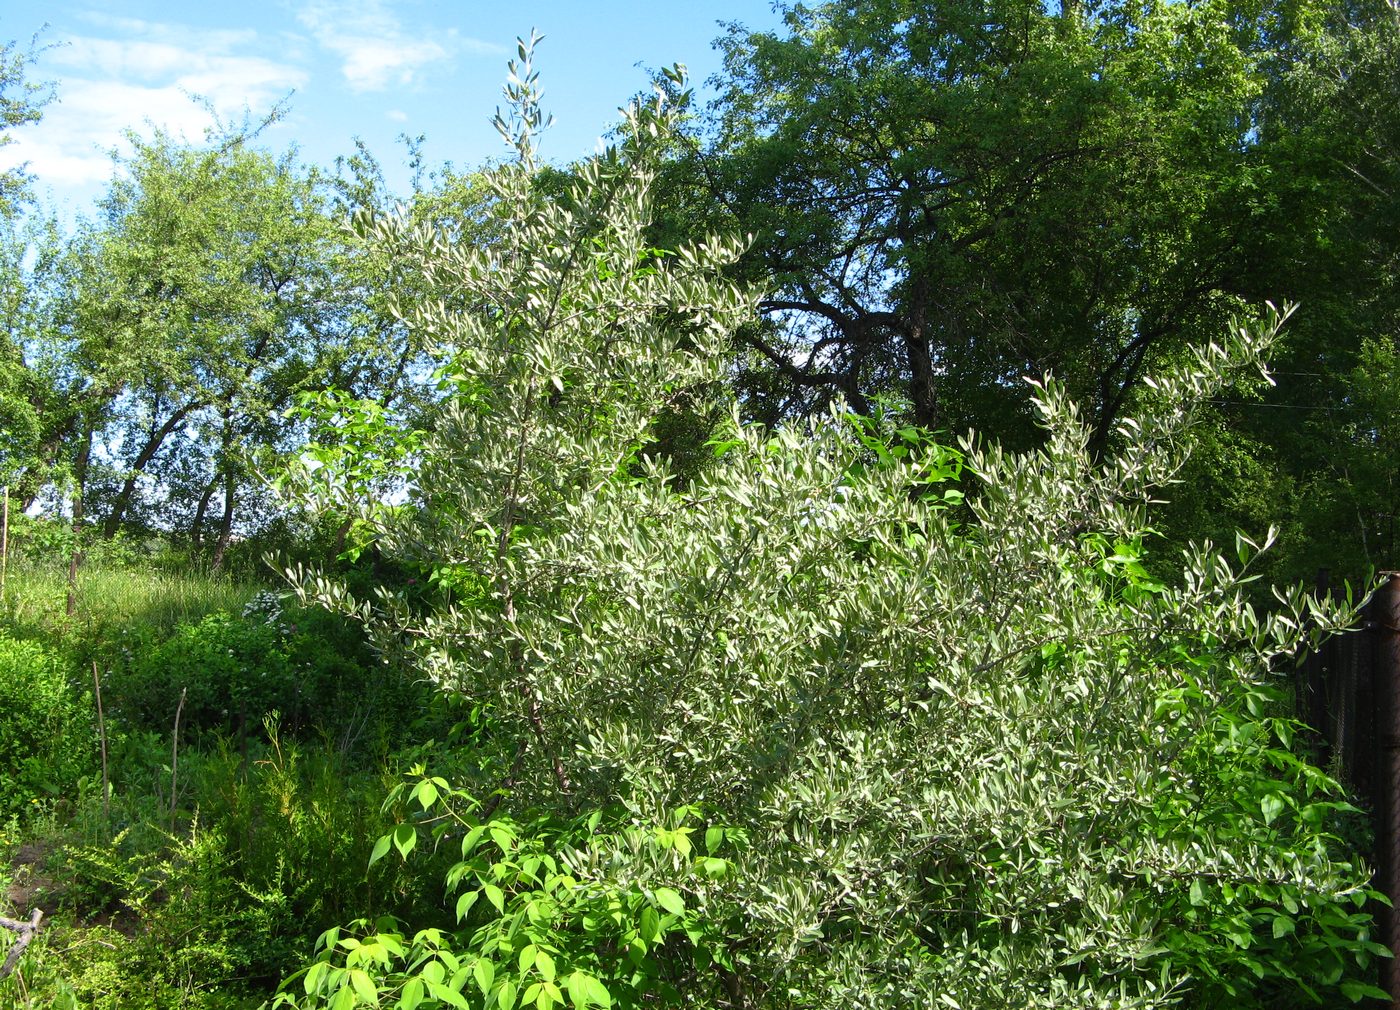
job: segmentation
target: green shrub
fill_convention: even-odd
[[[422,739],[451,725],[434,688],[414,682],[376,657],[364,642],[363,631],[344,619],[316,608],[285,609],[274,594],[255,595],[239,614],[213,613],[196,623],[181,625],[164,641],[139,627],[120,634],[106,650],[108,704],[133,728],[170,733],[184,691],[181,726],[190,741],[212,732],[254,737],[265,715],[276,711],[282,730],[302,739],[321,732],[343,749],[382,754],[412,735]]]
[[[286,740],[270,718],[265,724],[266,739],[250,740],[246,752],[226,737],[181,753],[179,810],[172,821],[169,809],[169,739],[156,733],[125,732],[111,740],[114,791],[106,811],[97,792],[82,793],[72,819],[52,827],[46,843],[51,850],[44,873],[54,881],[49,897],[59,903],[51,928],[85,953],[68,955],[63,946],[39,948],[26,964],[27,979],[57,999],[65,984],[82,1006],[214,1007],[243,1005],[271,992],[276,982],[303,962],[308,939],[340,922],[363,915],[390,915],[422,921],[443,920],[436,881],[451,863],[446,853],[414,868],[385,860],[366,873],[366,852],[388,822],[382,796],[398,776],[384,768],[357,770],[333,742]]]
[[[182,728],[193,736],[208,730],[241,728],[250,722],[255,727],[266,710],[297,708],[301,684],[292,666],[280,627],[260,621],[248,621],[227,613],[213,613],[195,624],[180,625],[171,636],[143,655],[131,655],[129,668],[112,677],[110,703],[132,726],[171,729],[179,708]]]
[[[296,606],[281,612],[280,623],[286,636],[286,648],[301,685],[297,707],[281,709],[283,726],[304,737],[309,729],[328,735],[342,751],[363,751],[380,757],[410,742],[444,737],[455,721],[454,713],[439,689],[406,673],[402,667],[390,665],[370,648],[360,625],[320,608]]]
[[[221,836],[227,874],[238,888],[230,902],[246,920],[246,973],[269,987],[301,961],[308,938],[341,921],[367,912],[424,915],[437,904],[436,889],[423,877],[386,865],[366,874],[366,846],[384,830],[383,795],[393,777],[381,770],[359,770],[348,764],[339,748],[327,740],[303,743],[283,738],[274,718],[264,722],[266,741],[258,746],[251,761],[225,743],[196,759],[190,802]]]
[[[1283,319],[1239,326],[1146,382],[1140,412],[1123,420],[1119,450],[1096,459],[1082,414],[1055,381],[1036,386],[1044,446],[1020,455],[968,439],[959,451],[885,420],[852,420],[843,410],[771,431],[732,421],[700,481],[682,486],[663,460],[634,460],[666,399],[720,369],[743,302],[723,280],[724,242],[659,257],[646,240],[647,144],[667,123],[638,110],[618,152],[582,166],[567,200],[550,200],[535,186],[531,130],[541,122],[529,66],[514,68],[515,119],[499,122],[522,156],[487,179],[510,225],[500,246],[470,249],[391,220],[371,225],[398,260],[441,282],[442,293],[401,304],[405,320],[439,348],[443,398],[417,444],[406,502],[377,505],[363,477],[400,432],[367,431],[305,478],[327,504],[367,501],[359,519],[385,553],[428,566],[443,596],[426,609],[392,585],[361,598],[320,571],[288,570],[300,591],[361,620],[433,678],[489,710],[500,761],[465,784],[521,824],[621,808],[620,829],[504,868],[524,890],[507,894],[494,857],[479,869],[470,850],[496,820],[465,811],[465,900],[498,913],[499,933],[447,941],[336,937],[284,1002],[340,1008],[387,992],[413,1003],[412,975],[436,1002],[470,1006],[455,989],[496,997],[503,975],[526,984],[517,1004],[548,1010],[565,1001],[550,946],[612,966],[635,928],[669,986],[629,992],[631,974],[603,981],[589,969],[570,1003],[706,1007],[724,968],[728,1003],[763,1010],[1009,1008],[1150,1010],[1187,1001],[1244,1008],[1376,994],[1367,871],[1337,826],[1354,817],[1336,783],[1291,750],[1293,727],[1260,704],[1277,669],[1307,638],[1347,624],[1346,608],[1290,592],[1261,614],[1243,596],[1255,547],[1241,538],[1233,561],[1205,546],[1189,553],[1176,586],[1153,581],[1141,561],[1147,507],[1179,470],[1183,436],[1197,405],[1261,362]],[[695,805],[752,840],[708,888],[656,875],[644,827],[675,831],[668,815]],[[535,888],[549,853],[588,892],[617,897],[619,909],[574,904],[559,923]],[[723,948],[705,960],[658,932],[660,910],[683,916]],[[416,820],[409,816],[379,848],[417,846]],[[425,779],[415,795],[428,816],[447,784]]]
[[[639,825],[621,809],[572,818],[543,816],[523,824],[504,814],[476,819],[483,805],[438,777],[427,777],[420,766],[390,794],[416,814],[379,839],[370,858],[375,862],[396,848],[405,861],[429,839],[462,856],[445,871],[446,891],[457,893],[452,928],[419,928],[410,936],[394,918],[362,919],[320,935],[315,961],[285,983],[272,1006],[337,1006],[340,991],[352,991],[367,1002],[464,1006],[614,1007],[620,1010],[660,1007],[734,1005],[735,964],[727,947],[743,924],[717,884],[731,869],[725,855],[743,846],[743,833],[699,821],[699,811],[680,807],[656,825]]]
[[[248,982],[250,964],[261,937],[258,920],[231,872],[221,832],[195,823],[185,835],[167,835],[148,825],[118,833],[109,843],[73,846],[62,852],[57,872],[61,909],[29,968],[31,989],[47,990],[54,1004],[120,1010],[145,1007],[154,1010],[217,1010],[254,1007],[260,998]]]
[[[73,687],[58,656],[38,643],[13,639],[0,632],[0,819],[21,812],[34,803],[72,793],[81,777],[89,773],[95,764],[95,737],[91,712],[91,695]]]

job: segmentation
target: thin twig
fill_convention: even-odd
[[[102,799],[104,823],[104,832],[110,836],[110,813],[108,757],[108,745],[103,708],[100,681],[97,664],[94,659],[92,666],[101,750],[102,768]]]
[[[171,788],[170,803],[171,829],[172,834],[176,831],[176,826],[177,774],[180,720],[186,697],[187,688],[183,687],[175,715],[172,739]]]

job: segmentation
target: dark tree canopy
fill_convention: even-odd
[[[909,401],[914,419],[927,427],[977,427],[1015,441],[1029,437],[1029,401],[1020,378],[1052,370],[1066,379],[1090,414],[1096,448],[1101,451],[1148,365],[1219,327],[1246,288],[1240,235],[1259,213],[1256,105],[1273,51],[1270,9],[1246,18],[1233,4],[1118,4],[1048,8],[1023,0],[976,3],[902,1],[791,7],[781,35],[729,30],[711,138],[692,168],[703,199],[717,201],[719,219],[756,236],[745,268],[772,291],[747,339],[754,362],[779,376],[780,395],[760,408],[762,414],[807,408],[839,392],[859,408],[874,394],[892,393]]]

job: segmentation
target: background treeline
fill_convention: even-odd
[[[1191,468],[1160,525],[1174,542],[1283,524],[1274,575],[1308,579],[1320,565],[1353,579],[1394,563],[1391,381],[1397,320],[1397,22],[1392,6],[1376,3],[1166,4],[882,3],[794,8],[777,34],[728,30],[716,102],[694,113],[668,155],[654,194],[660,245],[711,231],[753,236],[734,274],[766,291],[759,318],[738,335],[731,378],[747,417],[773,424],[808,413],[839,395],[862,413],[884,398],[919,426],[959,434],[970,428],[1012,447],[1037,441],[1025,378],[1053,371],[1081,402],[1099,455],[1115,444],[1118,420],[1148,395],[1141,378],[1263,300],[1301,305],[1273,359],[1276,386],[1230,389],[1215,402]],[[180,550],[221,565],[233,542],[262,536],[249,557],[297,524],[261,488],[306,435],[295,409],[306,395],[331,388],[395,412],[414,410],[432,385],[390,299],[419,284],[343,227],[353,210],[388,211],[398,200],[461,241],[491,242],[485,195],[471,174],[427,173],[414,194],[389,194],[366,151],[323,170],[262,149],[247,124],[193,146],[162,135],[138,139],[94,218],[63,234],[25,202],[22,178],[6,181],[0,468],[19,509],[71,517],[87,537],[158,534]],[[42,113],[23,76],[24,53],[6,49],[8,125]],[[572,170],[560,167],[539,184],[561,187]]]
[[[539,1006],[752,1010],[1347,1005],[1378,994],[1388,956],[1372,915],[1366,819],[1311,754],[1278,672],[1348,612],[1269,585],[1393,567],[1400,144],[1400,13],[1387,4],[865,2],[790,7],[779,32],[726,31],[714,105],[696,109],[675,70],[618,124],[614,148],[574,165],[541,165],[534,144],[546,121],[524,41],[497,122],[511,156],[474,172],[420,172],[412,193],[392,194],[368,150],[319,168],[262,147],[259,123],[217,128],[201,143],[138,135],[94,216],[65,231],[46,218],[21,172],[0,179],[0,467],[11,523],[0,598],[0,917],[44,908],[46,931],[0,985],[0,1007]],[[43,115],[26,52],[0,54],[0,121],[7,130]],[[1271,551],[1235,535],[1281,527]]]

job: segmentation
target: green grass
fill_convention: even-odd
[[[17,916],[37,903],[50,914],[13,976],[0,982],[0,1010],[91,1007],[95,1010],[253,1010],[271,995],[280,977],[306,962],[315,936],[333,923],[387,911],[451,925],[441,907],[440,874],[386,859],[371,876],[365,872],[372,841],[392,824],[381,803],[406,758],[390,748],[419,706],[411,692],[381,705],[375,690],[390,680],[333,618],[297,612],[279,627],[267,652],[250,651],[217,689],[230,694],[242,676],[256,685],[296,660],[300,687],[331,692],[312,710],[348,719],[335,705],[366,703],[364,734],[383,746],[351,747],[337,723],[283,732],[276,712],[251,711],[251,727],[216,726],[196,734],[186,706],[175,779],[170,724],[142,725],[121,701],[123,685],[153,670],[152,691],[216,674],[196,645],[222,661],[221,645],[238,646],[245,604],[269,583],[211,573],[196,566],[162,567],[166,559],[96,557],[79,571],[76,615],[66,616],[67,561],[57,552],[10,561],[0,607],[0,642],[24,660],[35,646],[62,668],[77,743],[62,750],[79,764],[59,777],[47,756],[9,791],[22,791],[8,817],[0,807],[0,915]],[[47,709],[23,723],[0,701],[0,746],[8,732],[28,749],[38,733],[56,733]],[[92,669],[102,670],[108,767],[105,793],[92,690]],[[32,672],[16,667],[10,678],[23,698],[34,686]],[[357,678],[367,689],[341,697],[338,677]],[[192,642],[188,656],[169,644]],[[0,934],[0,960],[9,938]]]
[[[179,573],[90,563],[81,568],[78,576],[75,615],[67,617],[67,559],[39,560],[11,558],[0,608],[0,617],[20,634],[28,636],[62,634],[71,627],[145,626],[162,635],[183,623],[193,623],[218,611],[237,613],[263,586],[196,569]]]

